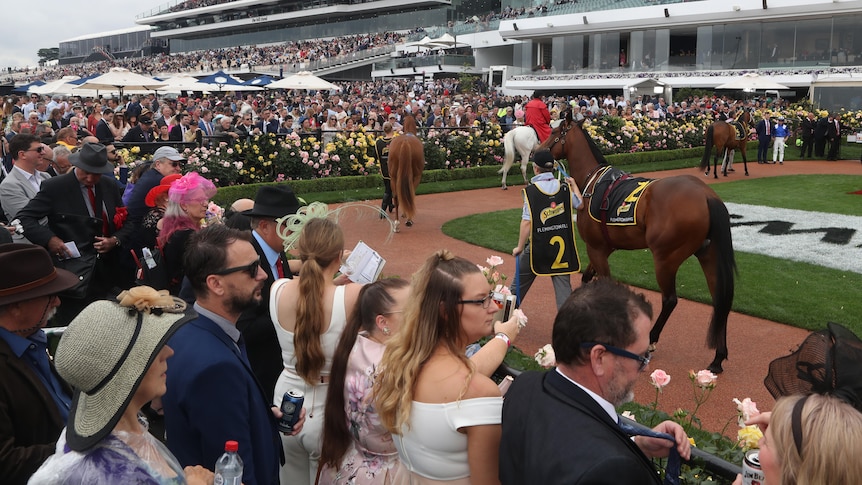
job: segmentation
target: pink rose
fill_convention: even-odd
[[[504,262],[501,256],[492,256],[486,259],[486,263],[490,266],[498,266],[503,264]]]
[[[525,327],[528,322],[528,319],[521,309],[515,309],[513,312],[513,316],[517,317],[519,327],[521,328]]]
[[[701,370],[696,373],[692,370],[690,374],[693,381],[700,387],[704,389],[709,389],[714,388],[717,380],[717,376],[713,373],[707,370]]]
[[[659,390],[661,390],[668,385],[671,380],[671,376],[664,371],[665,370],[657,369],[650,374],[650,380],[651,384]]]
[[[756,403],[749,398],[746,398],[741,401],[735,397],[733,401],[737,406],[739,414],[739,427],[745,427],[745,422],[760,414],[760,412],[757,408]]]

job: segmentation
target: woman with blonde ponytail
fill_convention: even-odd
[[[336,346],[349,314],[353,311],[361,286],[356,284],[336,286],[333,280],[340,267],[344,243],[343,233],[337,224],[327,219],[314,218],[309,220],[302,229],[296,248],[302,263],[298,280],[280,279],[274,283],[271,290],[270,311],[282,351],[284,368],[275,386],[274,405],[279,406],[286,391],[294,389],[304,392],[307,415],[302,431],[296,436],[282,437],[286,462],[281,471],[281,483],[298,484],[314,484],[320,453],[324,408],[329,381],[329,374]]]

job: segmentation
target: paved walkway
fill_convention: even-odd
[[[520,186],[506,191],[496,188],[419,196],[415,225],[387,238],[384,222],[370,217],[345,217],[342,221],[348,241],[346,246],[351,247],[359,237],[377,249],[387,261],[382,273],[408,278],[436,249],[445,248],[476,263],[483,263],[494,252],[446,236],[440,231],[444,222],[464,216],[521,207]],[[698,413],[706,430],[720,431],[737,413],[731,398],[751,397],[763,411],[771,409],[775,403],[763,386],[769,362],[795,348],[807,336],[808,331],[733,312],[730,317],[728,332],[729,358],[712,396]],[[649,383],[648,372],[660,368],[669,373],[673,379],[659,399],[659,408],[669,413],[678,408],[692,410],[694,405],[688,371],[706,368],[714,353],[704,345],[712,306],[681,299],[666,326],[650,367],[636,387],[636,401],[650,404],[656,393]],[[555,305],[550,278],[538,278],[521,306],[530,321],[514,344],[530,354],[550,341]],[[858,161],[787,162],[783,165],[749,165],[750,178],[795,174],[840,173],[862,175],[862,164]],[[637,175],[652,177],[666,177],[683,173],[704,175],[695,168]],[[503,272],[511,277],[514,273],[514,258],[509,254],[500,254],[504,259]],[[741,162],[728,178],[721,177],[718,182],[744,178]],[[644,291],[658,313],[661,297],[657,292]],[[573,286],[580,284],[579,275],[573,275]],[[731,423],[727,429],[734,435],[735,424]],[[587,262],[586,255],[582,255],[582,266]],[[379,206],[379,201],[369,201],[371,205]],[[510,241],[513,248],[518,241]],[[703,179],[710,183],[715,179]]]

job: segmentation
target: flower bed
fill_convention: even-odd
[[[301,137],[295,133],[285,136],[270,134],[251,137],[243,141],[221,142],[209,148],[204,147],[184,151],[188,159],[186,170],[196,170],[219,186],[291,180],[305,180],[338,176],[379,174],[375,145],[378,135],[369,131],[338,133],[333,141],[325,144],[313,136]],[[711,116],[700,114],[677,121],[643,119],[631,120],[609,116],[585,122],[585,128],[603,154],[641,154],[646,158],[650,152],[698,148],[702,146],[706,129],[713,121]],[[422,134],[427,170],[502,165],[504,151],[501,126],[494,124],[450,130],[431,129]],[[807,112],[803,105],[794,105],[772,115],[780,114],[788,118],[791,129],[797,128]],[[862,129],[862,111],[856,112],[841,112],[839,116],[846,129],[853,132]],[[127,160],[136,161],[138,157],[134,149],[121,151]],[[755,113],[752,125],[760,119],[760,113]]]

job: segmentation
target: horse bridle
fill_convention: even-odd
[[[559,125],[560,132],[558,136],[554,138],[552,143],[547,148],[549,151],[558,143],[564,146],[566,141],[567,133],[576,122],[574,120],[571,108],[564,113],[566,114],[564,122]],[[586,190],[589,184],[591,178],[598,170],[605,165],[600,164],[587,174],[583,187],[583,192],[582,194],[583,198],[591,197],[592,194],[587,194]],[[583,118],[583,116],[578,113],[579,117]]]

